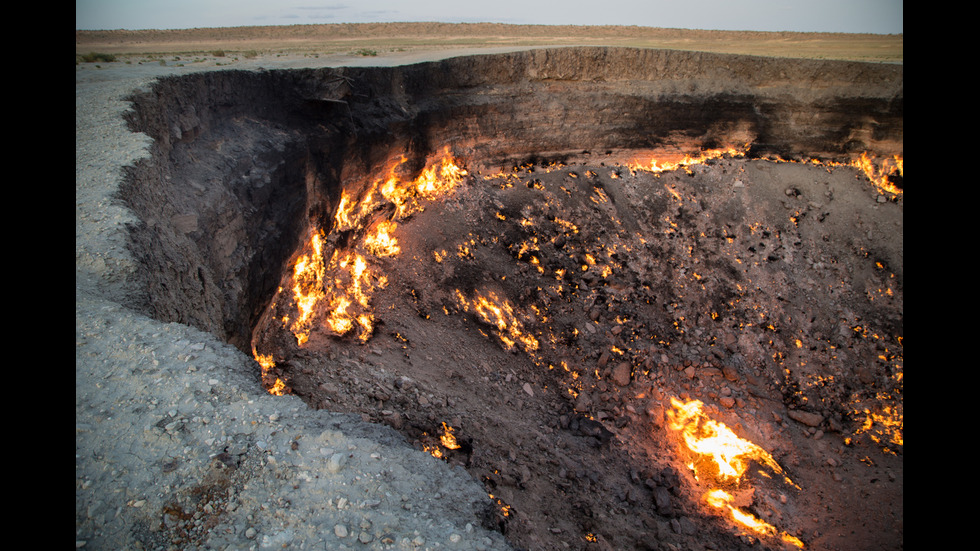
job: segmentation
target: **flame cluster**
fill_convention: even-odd
[[[703,402],[696,400],[685,402],[672,397],[672,408],[668,413],[669,428],[679,434],[686,449],[693,458],[688,465],[701,485],[717,485],[732,488],[738,487],[752,460],[758,462],[776,474],[783,475],[786,482],[795,486],[768,452],[757,445],[738,436],[725,424],[710,418],[703,410]],[[704,502],[727,515],[734,522],[760,536],[777,536],[784,541],[800,548],[804,545],[799,539],[783,532],[735,506],[735,498],[730,492],[720,487],[713,487],[704,493]]]
[[[812,159],[809,163],[830,167],[849,166],[860,170],[879,193],[895,196],[902,195],[903,189],[894,183],[896,179],[904,178],[904,161],[902,155],[894,155],[880,158],[864,151],[858,158],[848,162],[828,162]],[[701,164],[714,159],[744,157],[750,144],[746,144],[742,147],[729,147],[703,150],[695,154],[688,154],[676,152],[659,152],[647,161],[634,161],[628,164],[628,168],[634,172],[642,171],[659,173],[682,169],[691,174],[691,166]],[[779,162],[785,162],[780,159],[770,159]]]
[[[274,395],[281,396],[287,392],[285,382],[271,373],[271,369],[275,367],[275,363],[271,355],[261,355],[253,348],[253,355],[260,366],[263,384],[269,393]]]
[[[361,231],[361,242],[348,251],[335,250],[326,270],[334,275],[325,287],[332,291],[325,323],[334,334],[343,335],[356,331],[359,339],[366,342],[373,332],[373,316],[370,305],[371,295],[377,290],[386,286],[388,278],[372,269],[368,259],[396,256],[402,251],[394,234],[398,226],[397,221],[423,210],[423,203],[451,193],[467,174],[446,148],[441,159],[425,167],[414,180],[403,180],[400,173],[408,158],[402,155],[388,167],[385,177],[375,180],[357,201],[346,190],[342,194],[334,218],[336,231]],[[296,298],[298,305],[301,298],[297,293]]]
[[[902,194],[902,189],[896,186],[892,181],[896,176],[904,178],[903,169],[903,157],[896,155],[878,160],[864,151],[859,158],[853,161],[851,165],[861,170],[872,184],[876,188],[881,192],[896,195]]]
[[[690,173],[690,166],[704,163],[710,160],[725,157],[744,157],[748,145],[742,148],[731,147],[703,150],[696,154],[670,153],[657,155],[661,158],[652,158],[644,164],[638,161],[634,161],[628,165],[633,172],[644,171],[658,173],[680,169]]]
[[[434,457],[442,459],[445,455],[442,449],[452,450],[461,449],[457,441],[454,432],[454,428],[442,422],[443,432],[440,436],[438,445],[428,444],[423,444],[423,449]],[[423,439],[428,435],[423,433]]]
[[[320,327],[337,336],[355,334],[358,340],[365,342],[373,335],[374,319],[371,304],[373,294],[387,285],[387,279],[371,259],[395,256],[402,252],[395,234],[398,221],[423,209],[423,203],[452,192],[467,174],[447,149],[440,159],[426,166],[414,180],[403,180],[398,174],[408,159],[403,155],[386,169],[386,176],[374,181],[359,198],[345,191],[341,194],[333,220],[335,232],[351,232],[353,237],[348,248],[336,248],[327,257],[328,237],[321,228],[313,228],[305,248],[307,252],[296,259],[291,275],[292,304],[296,315],[283,317],[283,325],[292,332],[300,346],[307,343],[312,331]],[[264,377],[276,365],[270,356],[261,354],[253,348],[253,356],[262,368]],[[277,379],[266,383],[268,391],[278,394],[285,392],[285,385]],[[320,325],[315,321],[322,317]]]
[[[526,351],[531,352],[538,349],[539,343],[535,337],[526,331],[509,300],[500,298],[494,291],[475,292],[473,297],[468,300],[458,288],[455,293],[457,303],[463,310],[473,313],[484,322],[496,328],[498,337],[508,350],[512,350],[518,345]]]
[[[361,228],[370,217],[380,209],[389,206],[393,208],[391,220],[400,220],[423,210],[425,201],[432,201],[450,194],[461,183],[468,173],[452,155],[447,146],[438,161],[427,165],[415,179],[408,181],[404,180],[401,175],[408,160],[404,154],[388,166],[386,176],[374,181],[360,197],[356,198],[345,190],[342,193],[335,216],[335,230],[342,231]]]

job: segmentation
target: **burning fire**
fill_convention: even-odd
[[[282,322],[292,332],[301,347],[307,343],[311,333],[317,326],[315,320],[322,316],[321,327],[338,336],[356,333],[358,339],[365,343],[372,335],[375,325],[370,301],[374,293],[387,285],[387,277],[378,271],[371,259],[395,256],[402,252],[395,235],[398,225],[396,221],[423,209],[422,203],[452,192],[468,174],[446,148],[441,158],[429,165],[413,181],[405,181],[398,175],[408,158],[402,155],[386,169],[387,176],[374,182],[360,198],[343,190],[334,215],[334,230],[358,232],[347,249],[334,249],[327,259],[328,236],[319,228],[312,229],[306,248],[307,252],[298,257],[293,267],[291,279],[292,302],[296,316],[284,317]],[[271,357],[262,355],[253,349],[253,356],[262,368],[264,380],[268,371],[275,365]],[[266,384],[271,394],[285,393],[285,384],[277,379]],[[384,209],[388,204],[394,209]]]
[[[873,186],[881,192],[896,195],[902,194],[902,189],[895,185],[892,180],[896,177],[903,177],[903,157],[896,155],[891,157],[887,157],[879,161],[865,152],[856,160],[850,164],[856,167],[863,171],[866,176]]]
[[[275,395],[280,396],[284,395],[287,391],[286,385],[281,379],[277,377],[272,381],[273,377],[270,372],[273,367],[275,367],[275,363],[271,355],[260,355],[253,345],[253,356],[259,364],[261,369],[263,383],[269,393]]]
[[[291,328],[300,346],[307,341],[311,329],[310,322],[315,307],[323,296],[323,286],[324,270],[323,253],[324,237],[322,232],[316,231],[310,238],[311,253],[300,257],[294,266],[293,277],[293,293],[298,315]]]
[[[802,549],[804,545],[801,540],[787,533],[778,531],[775,527],[738,508],[734,504],[735,499],[733,495],[721,489],[715,489],[707,492],[704,497],[706,503],[715,508],[727,512],[735,522],[761,535],[769,537],[779,537],[782,541]]]
[[[659,153],[660,159],[652,158],[646,165],[636,161],[628,165],[632,171],[645,171],[657,173],[675,170],[681,168],[688,172],[690,166],[704,163],[709,160],[721,158],[727,155],[731,157],[743,157],[748,144],[744,148],[728,147],[701,151],[696,154],[670,153]]]
[[[371,254],[380,257],[396,255],[400,253],[400,248],[397,243],[397,239],[391,235],[397,227],[396,223],[392,221],[382,221],[374,228],[374,232],[365,236],[364,241],[364,245]]]
[[[423,201],[431,201],[450,194],[461,183],[468,173],[446,147],[443,151],[441,158],[425,167],[414,180],[406,181],[399,174],[409,159],[403,154],[388,167],[386,176],[373,182],[361,199],[357,201],[347,192],[343,192],[334,217],[337,230],[357,229],[362,225],[367,217],[385,204],[391,204],[394,208],[393,220],[401,220],[414,213],[423,211]]]
[[[488,291],[484,293],[477,292],[470,301],[458,290],[456,290],[456,298],[458,303],[464,310],[473,312],[484,322],[496,328],[498,337],[504,344],[509,351],[519,344],[528,352],[537,350],[539,344],[536,338],[525,331],[522,323],[518,318],[511,303],[505,299],[501,299],[494,291]]]
[[[696,400],[685,403],[672,397],[673,410],[669,412],[670,428],[680,432],[688,449],[693,452],[702,461],[707,461],[715,466],[717,470],[716,478],[725,483],[738,483],[748,468],[748,460],[756,460],[779,474],[783,471],[770,454],[755,444],[739,437],[723,423],[711,419],[702,411],[703,403]],[[697,475],[699,470],[692,464]]]
[[[454,434],[454,429],[443,421],[442,425],[443,429],[443,433],[439,438],[439,445],[434,445],[423,442],[423,450],[440,459],[444,457],[443,448],[449,450],[455,450],[461,447],[458,443]],[[423,438],[429,436],[423,432]]]
[[[882,194],[900,195],[904,192],[894,181],[904,177],[903,170],[904,161],[901,155],[878,158],[864,151],[860,157],[848,163],[826,162],[814,159],[808,162],[829,167],[850,166],[861,170],[873,186]],[[728,147],[701,151],[695,154],[687,154],[678,152],[660,151],[647,162],[635,161],[627,164],[632,172],[644,171],[658,173],[682,169],[689,173],[691,166],[727,156],[731,158],[744,157],[750,144],[746,144],[742,147]],[[779,162],[784,162],[780,159],[770,159]]]
[[[785,482],[795,486],[768,452],[757,445],[738,436],[723,423],[713,420],[703,412],[703,403],[697,400],[684,402],[672,397],[671,402],[673,409],[668,412],[669,428],[679,433],[686,448],[694,458],[689,465],[700,485],[718,484],[727,487],[738,487],[752,460],[758,462],[778,474],[783,475]],[[777,535],[784,541],[800,548],[804,545],[799,539],[780,531],[773,526],[736,507],[734,496],[726,490],[717,487],[708,489],[704,495],[704,501],[710,506],[724,513],[734,522],[760,536],[769,537]]]

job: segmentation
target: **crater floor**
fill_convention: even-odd
[[[370,331],[354,323],[339,331],[325,324],[329,303],[316,310],[309,339],[301,346],[282,319],[295,319],[294,277],[287,274],[271,314],[257,331],[256,352],[273,354],[275,366],[268,374],[315,408],[355,412],[405,433],[418,447],[466,468],[499,503],[498,525],[516,546],[531,549],[639,548],[664,549],[697,543],[705,548],[782,547],[781,540],[745,529],[703,502],[706,480],[696,480],[678,433],[671,429],[672,399],[703,401],[711,415],[772,454],[794,483],[767,479],[754,469],[739,486],[743,509],[815,549],[894,549],[902,546],[902,207],[900,197],[881,195],[857,169],[726,157],[659,174],[607,161],[606,154],[586,155],[577,162],[524,165],[502,171],[474,170],[442,198],[420,203],[414,213],[399,218],[393,205],[377,207],[362,225],[365,235],[380,222],[398,221],[388,235],[394,248],[378,253],[354,230],[326,236],[327,248],[355,252],[364,260],[371,299],[354,315],[373,315]],[[358,282],[344,268],[334,282],[342,286]],[[438,438],[449,433],[460,447],[448,449]],[[862,507],[870,498],[880,507]]]

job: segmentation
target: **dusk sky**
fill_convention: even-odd
[[[141,29],[178,29],[185,28],[380,22],[490,22],[516,24],[631,25],[650,27],[721,30],[832,32],[891,34],[903,33],[903,0],[696,0],[687,2],[664,0],[483,0],[479,1],[455,0],[151,0],[76,0],[76,30]]]

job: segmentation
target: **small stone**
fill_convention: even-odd
[[[348,530],[346,526],[342,524],[337,524],[334,528],[335,535],[339,538],[346,538],[348,535]]]
[[[823,421],[823,416],[815,413],[798,410],[789,410],[788,415],[790,418],[802,424],[812,427],[818,427]]]
[[[530,384],[525,382],[522,386],[523,390],[530,396],[533,397],[534,395],[533,390]]]
[[[257,531],[252,527],[250,527],[246,529],[245,533],[245,537],[248,539],[253,539],[257,536]]]
[[[333,473],[337,473],[343,468],[346,463],[346,456],[341,453],[335,453],[329,459],[327,467],[329,472]]]
[[[613,369],[612,378],[615,383],[620,386],[627,386],[630,382],[631,366],[627,361],[619,364]]]
[[[672,505],[670,495],[668,489],[662,486],[658,486],[653,489],[654,501],[658,512],[663,515],[670,514]]]
[[[361,543],[365,544],[369,543],[373,540],[373,536],[369,533],[365,531],[361,531],[359,535],[358,539]]]
[[[737,381],[738,377],[737,371],[732,367],[727,365],[722,367],[722,373],[725,378],[730,381]]]
[[[725,396],[720,399],[720,403],[723,407],[730,408],[735,407],[735,399],[730,396]]]

